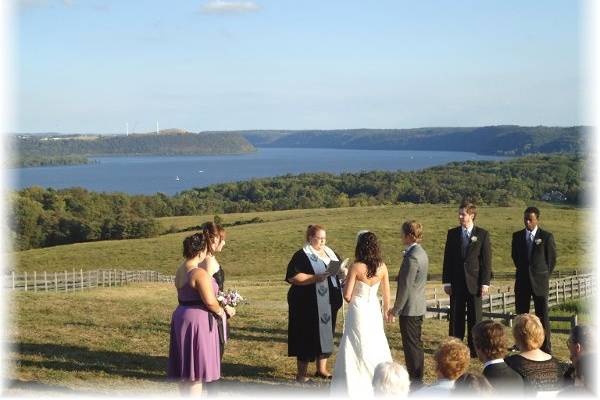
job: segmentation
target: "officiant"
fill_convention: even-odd
[[[320,225],[308,225],[305,237],[306,241],[304,246],[293,255],[288,265],[285,280],[291,285],[288,292],[288,356],[297,357],[297,369],[296,380],[301,383],[306,383],[309,379],[307,371],[309,362],[316,361],[316,370],[315,377],[326,379],[331,379],[331,375],[327,369],[327,361],[334,348],[333,338],[338,310],[342,306],[341,278],[345,277],[346,269],[340,267],[341,257],[326,245],[326,232],[324,227]]]

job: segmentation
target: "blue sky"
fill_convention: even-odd
[[[471,126],[505,124],[566,126],[588,124],[583,115],[585,79],[582,72],[584,3],[570,0],[518,1],[508,0],[486,1],[391,1],[181,0],[165,1],[103,0],[16,0],[13,26],[16,118],[14,132],[124,132],[127,121],[131,132],[153,131],[158,119],[161,129],[175,127],[190,130],[396,128],[435,126]]]

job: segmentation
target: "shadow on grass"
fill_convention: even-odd
[[[233,377],[238,376],[253,378],[264,378],[271,379],[274,374],[275,369],[270,367],[256,366],[252,365],[235,363],[223,362],[221,365],[221,373],[223,377]]]
[[[18,365],[62,371],[94,372],[133,378],[146,379],[154,381],[166,381],[166,375],[167,357],[110,351],[91,350],[85,347],[52,344],[26,343],[12,343],[11,347],[14,352],[18,353],[16,363]],[[18,355],[29,356],[40,356],[46,358],[42,361],[21,359]]]

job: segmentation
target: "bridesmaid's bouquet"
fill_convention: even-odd
[[[217,295],[217,299],[222,307],[228,306],[235,308],[239,304],[240,304],[246,300],[241,296],[237,290],[229,290],[225,291],[219,291]]]

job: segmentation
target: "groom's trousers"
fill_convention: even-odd
[[[423,320],[423,316],[404,316],[400,315],[399,320],[403,349],[407,370],[412,384],[414,383],[419,384],[423,382],[424,362],[424,356],[423,345],[421,339],[421,332]]]

